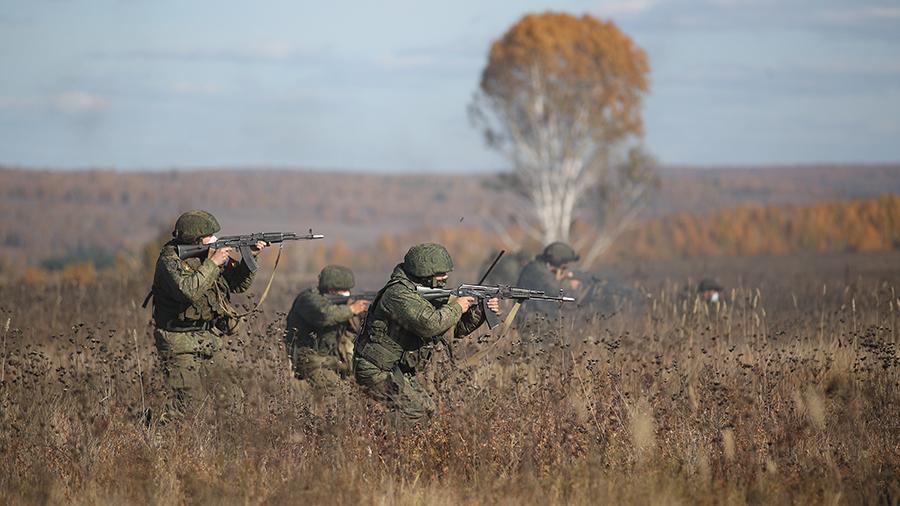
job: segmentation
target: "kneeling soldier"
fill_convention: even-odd
[[[516,285],[523,288],[542,291],[549,295],[555,295],[561,291],[570,292],[580,288],[581,282],[577,279],[569,268],[569,264],[576,261],[580,258],[568,243],[556,242],[547,246],[542,253],[524,267],[518,278]],[[561,306],[557,304],[539,301],[527,301],[523,305],[518,322],[518,328],[522,332],[534,318],[546,319],[558,316],[562,310]]]
[[[328,265],[319,273],[318,288],[310,288],[301,292],[296,298],[288,316],[285,337],[295,376],[308,381],[314,387],[328,391],[337,387],[341,378],[351,372],[352,343],[359,328],[359,315],[367,309],[369,302],[364,300],[353,301],[350,292],[355,283],[352,271],[344,266]]]
[[[436,410],[436,404],[417,380],[417,374],[427,365],[436,342],[443,338],[452,337],[460,338],[474,332],[484,321],[484,310],[472,296],[429,301],[417,293],[417,285],[433,288],[443,288],[454,265],[447,250],[439,244],[422,244],[411,248],[405,256],[403,263],[396,266],[387,284],[378,294],[372,304],[354,349],[354,370],[356,380],[371,396],[400,413],[403,417],[414,420],[430,415]],[[490,310],[499,311],[499,303],[495,298],[486,303]]]

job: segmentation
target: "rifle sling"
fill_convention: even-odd
[[[498,338],[483,349],[477,352],[466,359],[464,363],[464,367],[469,367],[473,366],[477,363],[495,348],[498,343],[506,338],[510,327],[515,318],[515,317],[521,306],[521,301],[517,300],[501,326]]]
[[[252,309],[242,314],[234,315],[234,318],[243,318],[257,311],[266,298],[270,291],[282,253],[283,247],[283,243],[279,243],[279,247],[271,275],[260,298]]]
[[[150,301],[153,297],[154,295],[154,291],[152,286],[147,295],[143,301],[142,306],[141,304],[142,309],[146,309]]]

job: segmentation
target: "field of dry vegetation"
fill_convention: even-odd
[[[577,314],[502,339],[490,335],[457,343],[457,366],[441,352],[430,366],[426,382],[441,406],[438,416],[414,426],[396,424],[349,383],[343,396],[320,399],[291,377],[279,339],[285,309],[293,294],[276,280],[278,290],[229,345],[246,394],[244,413],[216,413],[210,408],[183,423],[145,427],[140,416],[145,406],[158,410],[166,400],[145,312],[139,308],[145,286],[137,282],[37,286],[10,284],[0,288],[0,503],[152,504],[219,503],[460,504],[568,503],[897,504],[900,500],[900,369],[897,349],[900,308],[900,255],[850,255],[833,262],[804,257],[790,262],[760,259],[719,266],[734,278],[721,305],[708,307],[682,297],[681,274],[669,268],[664,276],[648,268],[632,284],[635,296],[616,313],[598,313],[583,307]],[[484,359],[464,368],[459,362],[490,346]],[[798,264],[812,272],[799,281],[790,275]]]

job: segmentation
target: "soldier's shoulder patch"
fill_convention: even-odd
[[[163,256],[163,260],[170,270],[174,270],[188,272],[192,272],[195,270],[191,265],[188,260],[184,260],[180,259],[177,255],[168,255],[164,257]]]

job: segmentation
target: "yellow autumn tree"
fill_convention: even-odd
[[[578,206],[591,201],[594,217],[601,225],[616,222],[610,215],[617,209],[625,209],[642,200],[650,182],[656,180],[650,160],[641,150],[638,143],[643,127],[641,113],[643,99],[649,89],[649,65],[646,53],[612,23],[585,14],[579,17],[563,13],[549,12],[524,16],[491,46],[487,64],[482,73],[480,87],[470,108],[474,122],[483,128],[488,145],[500,151],[510,162],[514,170],[507,182],[530,202],[543,243],[568,239]]]

